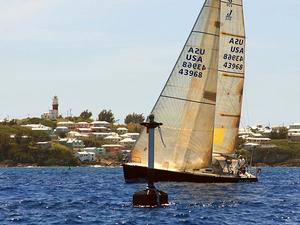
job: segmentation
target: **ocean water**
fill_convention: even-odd
[[[155,186],[169,194],[170,205],[165,208],[148,209],[144,208],[133,208],[131,204],[133,192],[144,189],[145,184],[125,184],[123,178],[122,168],[94,168],[90,167],[66,168],[0,168],[0,224],[44,224],[128,224],[132,225],[145,224],[183,224],[187,225],[200,224],[300,224],[300,168],[263,168],[263,172],[258,183],[216,184],[168,183],[159,183]]]

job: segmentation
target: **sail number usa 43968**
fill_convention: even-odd
[[[193,77],[202,78],[203,74],[203,70],[204,71],[207,69],[203,62],[203,57],[205,54],[206,50],[204,49],[194,47],[190,47],[184,59],[181,63],[180,68],[178,73],[181,75]]]
[[[225,43],[227,42],[228,44],[227,51],[223,52],[223,59],[222,57],[223,62],[222,64],[224,69],[228,70],[230,72],[242,72],[244,68],[244,39],[242,38],[229,38]]]

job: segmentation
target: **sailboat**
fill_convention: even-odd
[[[203,183],[213,182],[217,183],[247,181],[252,182],[257,181],[257,177],[249,172],[241,169],[239,160],[234,155],[237,140],[240,121],[244,81],[245,61],[245,36],[243,6],[242,0],[206,0],[180,55],[151,113],[155,116],[156,121],[163,123],[160,132],[155,132],[155,161],[153,173],[154,181],[198,182]],[[144,181],[147,177],[147,165],[148,155],[146,130],[144,128],[131,154],[131,161],[123,165],[124,177],[126,182]],[[160,133],[162,134],[163,140],[161,140]]]

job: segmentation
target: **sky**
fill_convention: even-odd
[[[71,111],[72,115],[77,115],[87,109],[93,112],[94,119],[102,109],[111,109],[121,123],[127,114],[134,112],[148,115],[167,79],[185,42],[203,4],[204,0],[49,0],[0,0],[0,86],[0,119],[8,118],[38,117],[51,108],[51,100],[54,95],[58,95],[60,112],[64,117]],[[273,125],[287,125],[294,122],[300,122],[300,66],[299,53],[300,47],[299,10],[300,0],[244,0],[244,7],[247,39],[246,54],[246,74],[242,120],[242,126],[258,124]]]

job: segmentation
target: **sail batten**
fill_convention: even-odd
[[[223,32],[220,34],[233,37],[245,38],[245,35],[232,34],[230,33]]]
[[[223,3],[228,4],[232,4],[233,5],[242,7],[243,6],[242,3],[237,3],[232,1],[232,0],[230,1],[220,1]],[[240,2],[239,0],[238,2]]]
[[[191,31],[194,33],[198,33],[210,35],[219,37],[220,35],[212,33],[205,32],[201,31]]]
[[[237,78],[244,79],[245,78],[243,74],[245,73],[239,73],[243,75],[232,74],[228,74],[224,73],[223,74],[224,77]]]
[[[235,72],[227,70],[218,70],[218,71],[223,73],[223,75],[226,73],[237,74],[244,75],[244,72]]]
[[[162,95],[160,96],[162,97],[169,98],[183,101],[196,103],[201,104],[215,105],[216,104],[206,102],[202,102],[188,99],[178,98],[170,96]]]

